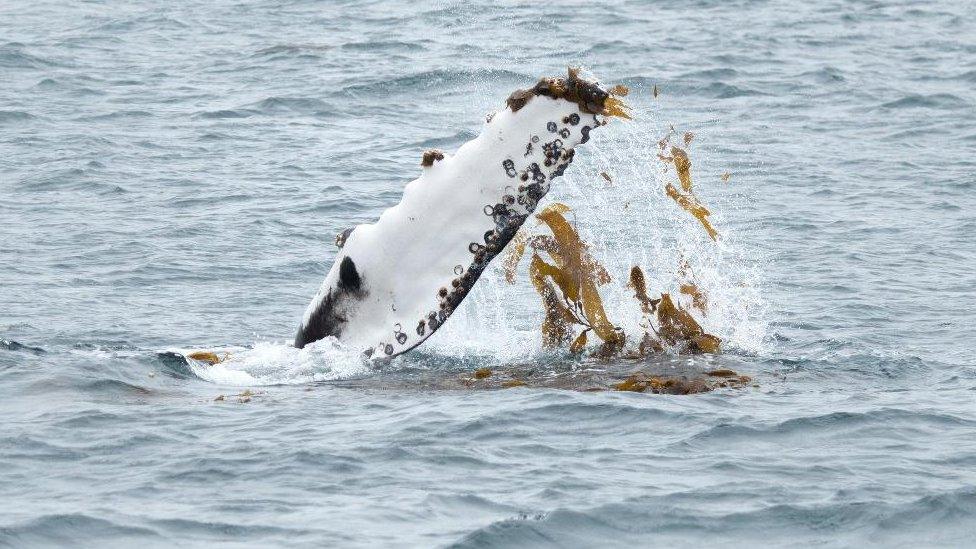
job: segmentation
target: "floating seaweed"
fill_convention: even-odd
[[[556,203],[546,208],[535,216],[548,226],[555,240],[555,249],[549,248],[545,250],[555,262],[555,266],[547,264],[539,258],[547,267],[546,271],[562,292],[564,300],[574,308],[570,311],[576,318],[577,323],[592,329],[604,342],[614,344],[622,341],[622,335],[607,317],[597,286],[610,282],[610,277],[604,267],[591,257],[586,246],[576,231],[563,215],[569,208],[563,204]]]
[[[690,160],[687,155],[686,151],[676,146],[672,146],[671,151],[671,160],[675,165],[682,190],[688,193],[692,193],[692,181],[690,172],[691,164]]]
[[[676,305],[672,300],[669,294],[663,293],[657,308],[658,334],[662,341],[682,352],[689,352],[693,354],[706,353],[719,353],[721,340],[717,337],[706,333],[690,313]]]
[[[689,296],[692,301],[692,307],[698,309],[702,314],[707,313],[707,298],[705,292],[698,285],[694,274],[689,263],[686,260],[681,263],[679,270],[679,275],[682,279],[682,283],[679,287],[679,293]]]
[[[666,192],[680,207],[694,216],[702,225],[712,240],[717,240],[718,234],[707,218],[712,214],[707,208],[700,203],[693,191],[693,184],[690,171],[691,163],[685,151],[677,146],[671,146],[670,156],[658,155],[662,161],[674,164],[683,193],[669,183],[665,187]],[[670,132],[659,144],[662,150],[665,148],[670,137]]]
[[[208,351],[198,351],[185,355],[186,358],[206,363],[209,365],[213,365],[224,361],[228,359],[230,355],[227,352],[223,357],[219,357],[216,353]]]
[[[580,357],[587,367],[559,369],[542,368],[534,361],[506,365],[503,369],[492,370],[492,376],[481,378],[476,377],[477,370],[459,373],[433,369],[420,372],[402,373],[390,372],[382,376],[369,376],[323,382],[338,387],[368,389],[377,387],[428,392],[432,390],[472,390],[479,391],[503,390],[520,387],[544,388],[588,392],[599,391],[626,391],[644,393],[687,395],[727,388],[757,387],[749,376],[740,375],[730,370],[703,370],[687,361],[648,361],[639,357],[620,356],[618,360],[604,361]]]
[[[642,312],[646,315],[652,314],[656,311],[656,307],[661,299],[651,299],[647,293],[645,277],[643,271],[637,266],[633,266],[630,273],[629,285],[635,292],[635,297],[641,304]]]
[[[679,288],[679,292],[692,298],[692,306],[703,313],[707,312],[707,300],[703,291],[696,285],[692,283],[681,284]]]
[[[693,215],[702,224],[712,241],[717,240],[718,234],[707,218],[712,214],[707,208],[699,203],[697,197],[690,193],[686,194],[681,193],[670,183],[665,186],[666,193],[683,209]]]
[[[614,86],[609,90],[611,94],[623,97],[629,95],[629,89],[626,85],[618,84]]]
[[[616,384],[613,388],[618,391],[643,392],[649,391],[653,393],[664,394],[676,394],[683,395],[707,392],[713,389],[704,379],[696,377],[691,378],[685,377],[667,377],[649,376],[642,372],[636,372],[620,383]]]

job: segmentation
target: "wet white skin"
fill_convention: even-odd
[[[375,223],[356,226],[341,248],[327,277],[305,312],[301,330],[306,329],[330,293],[340,295],[340,266],[347,257],[351,259],[360,278],[362,292],[334,301],[334,312],[345,320],[337,337],[344,344],[360,348],[375,358],[391,357],[418,346],[448,319],[453,305],[442,306],[442,290],[456,291],[452,281],[459,279],[461,288],[453,301],[455,307],[479,274],[477,250],[487,246],[486,233],[507,225],[506,237],[511,237],[523,217],[536,208],[536,199],[548,192],[551,178],[569,161],[575,146],[586,140],[589,130],[602,124],[604,118],[582,112],[576,102],[535,95],[517,113],[506,107],[493,116],[477,137],[461,146],[454,155],[446,154],[405,187],[401,203],[386,210]],[[507,202],[508,220],[499,225],[493,211],[498,204]],[[503,236],[492,249],[483,251],[489,261],[507,241]],[[546,150],[555,147],[556,160],[546,167]],[[524,188],[538,181],[537,192]],[[462,275],[470,270],[466,281]]]

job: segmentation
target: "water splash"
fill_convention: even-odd
[[[758,254],[750,253],[734,228],[723,225],[727,214],[735,212],[745,198],[730,188],[724,176],[703,177],[701,173],[724,172],[724,166],[709,166],[707,156],[698,154],[696,143],[686,143],[698,180],[697,190],[712,208],[721,236],[714,242],[696,218],[682,210],[665,191],[668,185],[684,187],[673,164],[664,164],[658,157],[658,142],[673,129],[654,123],[653,113],[636,103],[634,122],[616,121],[613,131],[596,137],[574,164],[574,168],[549,194],[550,199],[571,204],[574,210],[567,214],[596,257],[615,279],[600,290],[611,318],[628,334],[642,334],[640,307],[627,287],[627,274],[635,264],[646,272],[649,292],[667,292],[679,300],[682,307],[690,310],[695,299],[686,286],[693,284],[707,300],[708,305],[700,319],[705,331],[721,337],[725,350],[749,354],[761,354],[766,330],[761,263]],[[543,315],[526,273],[520,273],[515,287],[506,284],[502,262],[495,262],[440,336],[429,343],[441,353],[495,352],[500,360],[529,358],[542,352],[538,329]]]
[[[333,338],[327,338],[308,345],[302,349],[298,349],[289,344],[280,342],[257,342],[251,347],[226,347],[208,350],[223,358],[219,363],[212,364],[188,357],[196,350],[181,350],[175,351],[184,356],[192,372],[199,378],[216,384],[238,386],[286,385],[354,378],[368,374],[371,369],[361,355],[361,351],[342,346]]]
[[[713,242],[698,222],[666,194],[667,185],[682,185],[672,163],[670,168],[658,158],[658,141],[673,130],[655,122],[653,112],[636,104],[634,122],[616,121],[612,130],[590,140],[585,154],[578,155],[573,170],[553,187],[550,200],[563,201],[574,207],[567,215],[598,260],[614,278],[599,290],[611,319],[629,334],[643,334],[642,311],[628,284],[628,272],[635,264],[644,270],[649,293],[670,293],[686,310],[693,307],[693,295],[681,291],[683,285],[694,284],[707,299],[707,308],[694,314],[706,332],[721,337],[725,351],[750,354],[761,354],[766,325],[759,257],[750,254],[734,229],[724,223],[746,197],[736,194],[721,176],[710,177],[702,173],[723,173],[725,166],[709,166],[707,155],[699,154],[697,142],[688,147],[697,183],[696,190],[713,209],[714,223],[722,236]],[[450,321],[424,344],[422,356],[395,361],[386,368],[447,363],[494,365],[548,361],[556,351],[543,349],[538,328],[544,315],[526,272],[519,273],[515,285],[506,282],[503,261],[495,261],[455,312]],[[250,348],[218,349],[232,353],[230,359],[211,366],[189,359],[191,370],[202,379],[216,383],[242,386],[303,383],[347,379],[367,375],[372,371],[359,352],[328,339],[298,350],[285,343],[259,342]],[[536,230],[529,222],[523,230]]]

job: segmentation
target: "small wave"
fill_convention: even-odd
[[[5,68],[39,68],[53,66],[57,64],[53,61],[34,55],[28,53],[24,51],[24,45],[19,43],[8,43],[0,47],[0,67]]]
[[[416,149],[440,148],[442,149],[457,148],[459,143],[463,143],[473,138],[477,135],[474,131],[466,130],[462,130],[449,137],[442,137],[426,139],[416,144]]]
[[[376,51],[405,52],[415,52],[427,50],[425,46],[416,42],[390,41],[365,41],[363,42],[352,42],[341,45],[341,48],[345,50],[374,52]]]
[[[717,99],[727,99],[743,97],[768,95],[758,91],[746,88],[742,88],[733,85],[720,82],[714,82],[701,90],[705,93],[711,95]]]
[[[0,124],[11,122],[18,122],[36,119],[35,116],[23,111],[10,111],[0,110]]]
[[[942,93],[929,95],[913,94],[894,101],[888,102],[881,105],[882,108],[889,109],[928,108],[950,110],[969,107],[969,102],[953,94]]]
[[[146,395],[152,393],[149,389],[123,381],[114,379],[101,379],[89,382],[83,385],[82,389],[89,392],[105,395]]]
[[[455,85],[468,81],[489,81],[496,85],[501,85],[506,83],[517,84],[526,84],[536,80],[527,74],[506,70],[487,69],[479,70],[445,70],[441,69],[419,72],[391,79],[383,79],[368,83],[359,83],[343,88],[342,93],[357,95],[380,95],[385,96],[401,94],[412,90],[443,86]]]
[[[971,70],[952,77],[955,80],[963,81],[965,82],[976,83],[976,70]]]
[[[187,24],[177,19],[165,16],[153,15],[144,15],[127,19],[118,19],[107,22],[97,26],[94,30],[99,31],[104,31],[104,34],[110,35],[150,28],[155,32],[159,32],[163,30],[184,30],[190,27]]]
[[[835,412],[823,415],[794,418],[763,427],[755,427],[726,423],[721,423],[693,435],[680,444],[699,443],[711,446],[717,443],[741,442],[747,444],[754,444],[760,441],[787,436],[798,436],[809,437],[825,433],[837,436],[844,429],[855,430],[855,435],[862,433],[861,429],[879,428],[886,431],[895,427],[904,430],[915,428],[941,429],[950,426],[976,426],[976,422],[945,414],[928,413],[891,408],[886,408],[868,412]]]
[[[245,524],[238,524],[214,521],[186,519],[158,519],[151,522],[163,531],[169,531],[183,539],[189,535],[195,537],[202,536],[225,542],[230,538],[238,538],[254,543],[256,539],[267,536],[274,536],[275,539],[307,533],[307,530],[249,523]]]
[[[148,118],[153,116],[153,114],[149,112],[141,110],[122,110],[109,113],[83,116],[76,119],[78,121],[88,122],[103,121],[117,120],[135,118]]]
[[[301,97],[281,97],[275,96],[264,99],[250,106],[253,110],[263,114],[295,113],[308,114],[316,114],[322,112],[327,112],[332,108],[329,104],[317,98]]]
[[[595,43],[583,52],[587,56],[606,56],[628,52],[641,53],[645,51],[643,47],[639,45],[635,45],[621,40],[612,40]]]
[[[204,111],[193,115],[200,118],[213,119],[228,119],[247,118],[252,116],[256,113],[247,109],[239,109],[235,110],[231,109],[222,109],[224,110],[208,111]]]
[[[832,67],[824,67],[814,71],[803,72],[797,78],[813,81],[820,84],[829,84],[845,82],[846,80],[839,69]]]
[[[680,79],[703,80],[718,81],[732,79],[739,76],[739,72],[734,69],[728,68],[714,68],[686,73],[679,76]]]
[[[322,52],[330,50],[334,47],[330,45],[310,44],[281,44],[261,49],[254,53],[251,57],[282,57],[293,56],[301,54],[305,54],[311,52]]]
[[[673,495],[637,498],[581,510],[559,509],[547,513],[521,514],[472,531],[454,543],[451,547],[551,547],[574,546],[626,547],[637,546],[692,546],[724,547],[730,545],[759,546],[833,545],[860,546],[897,541],[897,545],[912,546],[966,546],[971,539],[971,526],[976,516],[976,489],[965,488],[925,496],[905,503],[888,503],[873,501],[829,502],[815,505],[785,504],[767,505],[751,510],[727,514],[711,514],[700,509],[706,502],[700,497],[687,506],[675,504]]]
[[[118,523],[84,514],[75,513],[73,514],[48,514],[18,525],[0,527],[0,545],[21,546],[47,545],[64,546],[76,545],[81,540],[92,544],[98,540],[110,541],[114,544],[127,540],[133,541],[137,539],[154,538],[159,541],[160,535],[150,528],[126,526]]]

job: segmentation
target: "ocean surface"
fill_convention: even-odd
[[[309,1],[67,2],[10,0],[0,3],[0,546],[548,547],[553,546],[972,546],[976,532],[976,12],[971,2],[807,2],[739,1],[558,3]],[[630,265],[643,266],[650,290],[674,290],[680,265],[689,263],[712,305],[702,325],[723,339],[723,355],[699,357],[657,356],[641,364],[578,357],[541,347],[542,309],[523,270],[512,286],[494,268],[443,330],[415,352],[377,368],[329,341],[299,351],[289,345],[306,306],[331,265],[336,232],[377,218],[419,172],[420,154],[431,147],[453,150],[479,133],[488,112],[501,108],[510,91],[581,65],[607,83],[629,85],[635,121],[616,120],[586,144],[548,197],[573,207],[573,220],[615,280],[603,289],[611,317],[624,325],[635,309],[624,282]],[[606,369],[729,368],[753,378],[755,386],[679,396],[538,386],[486,391],[447,386],[478,368],[502,369],[530,365],[550,377]],[[717,243],[666,196],[657,143],[673,129],[676,139],[689,131],[695,188],[721,237]],[[180,355],[200,349],[229,353],[231,360],[209,368]]]

